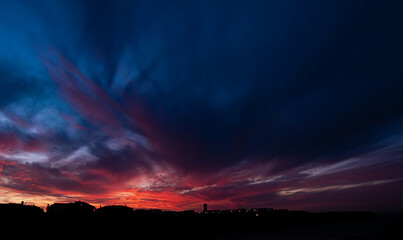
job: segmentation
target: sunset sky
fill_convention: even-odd
[[[168,210],[202,209],[204,201],[213,209],[269,207],[317,211],[340,210],[389,210],[403,208],[403,1],[233,1],[128,1],[38,0],[32,1],[2,0],[0,4],[0,202],[25,202],[42,206],[56,202],[85,201],[94,205],[125,204],[134,208],[156,208]]]

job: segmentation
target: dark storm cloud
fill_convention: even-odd
[[[389,4],[383,5],[372,2],[366,5],[349,3],[300,5],[257,2],[243,6],[240,2],[223,6],[221,2],[207,6],[175,6],[161,12],[160,8],[145,8],[153,14],[161,13],[154,23],[160,31],[145,34],[145,38],[163,40],[155,45],[160,48],[166,47],[174,35],[179,45],[171,46],[174,50],[147,72],[148,81],[154,84],[142,91],[136,89],[137,97],[143,100],[147,110],[154,122],[152,135],[163,135],[156,141],[166,158],[172,159],[188,171],[195,168],[210,170],[231,165],[252,157],[268,159],[278,157],[293,158],[296,163],[340,155],[345,156],[389,136],[390,133],[400,133],[399,122],[402,113],[399,106],[403,99],[399,93],[403,87],[400,80],[401,72],[399,66],[402,49],[398,43],[402,36],[401,27],[402,19],[397,17],[399,8]],[[128,88],[137,87],[134,81]],[[183,8],[193,13],[182,13]],[[139,23],[145,20],[138,16]],[[143,10],[143,4],[136,11]]]
[[[2,97],[0,102],[0,106],[2,107],[16,100],[22,95],[28,91],[27,87],[28,87],[26,83],[24,83],[24,80],[17,77],[11,75],[9,71],[10,70],[4,71],[0,70],[0,74],[1,78],[0,87],[1,91],[0,93]]]

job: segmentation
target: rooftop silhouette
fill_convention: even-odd
[[[75,201],[77,202],[69,203],[55,203],[47,207],[47,209],[46,213],[51,215],[55,215],[59,214],[64,215],[90,215],[94,213],[95,209],[95,207],[87,203],[80,201]]]
[[[165,211],[158,209],[135,209],[122,205],[114,205],[95,207],[85,202],[76,201],[69,203],[55,203],[47,206],[46,211],[36,206],[19,203],[12,203],[0,204],[0,215],[10,220],[15,219],[19,221],[31,217],[28,225],[35,229],[39,229],[43,227],[68,234],[85,234],[91,237],[97,236],[102,237],[106,232],[116,237],[132,235],[134,231],[146,233],[152,238],[160,238],[169,236],[193,239],[209,239],[218,236],[235,236],[253,234],[266,237],[276,234],[292,235],[296,229],[300,228],[315,232],[315,226],[350,226],[348,232],[341,233],[336,230],[331,234],[343,234],[347,236],[366,229],[363,234],[375,234],[376,238],[368,239],[393,239],[397,236],[402,236],[401,226],[403,217],[402,212],[387,222],[381,222],[379,215],[369,212],[329,212],[315,213],[304,211],[293,211],[285,209],[263,208],[215,210],[208,210],[206,203],[202,205],[202,211],[191,210],[177,211]],[[299,239],[294,237],[280,239]],[[247,237],[248,240],[255,237]]]
[[[127,207],[128,206],[116,205],[110,205],[112,206],[107,206],[101,207],[95,210],[95,214],[98,216],[116,217],[129,216],[133,215],[133,208]]]
[[[41,208],[34,205],[27,205],[23,202],[19,203],[0,203],[0,212],[1,216],[15,216],[24,217],[28,216],[35,217],[40,216],[44,214],[44,212]]]

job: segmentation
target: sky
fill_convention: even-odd
[[[25,202],[42,206],[56,202],[85,201],[94,205],[125,204],[134,208],[155,208],[167,210],[201,209],[205,201],[211,209],[225,209],[270,207],[313,211],[358,210],[380,211],[402,209],[403,203],[403,30],[403,1],[233,1],[90,1],[78,0],[38,1],[2,0],[0,4],[0,202]]]

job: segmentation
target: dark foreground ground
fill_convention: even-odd
[[[227,239],[252,240],[271,239],[275,240],[302,239],[307,240],[326,239],[333,240],[350,239],[369,240],[386,239],[403,239],[403,212],[363,213],[317,213],[297,212],[273,216],[205,216],[201,215],[195,216],[135,216],[52,216],[44,215],[39,217],[15,216],[1,216],[1,229],[4,236],[12,236],[12,240],[26,237],[44,239],[96,239],[100,238],[105,239]]]

